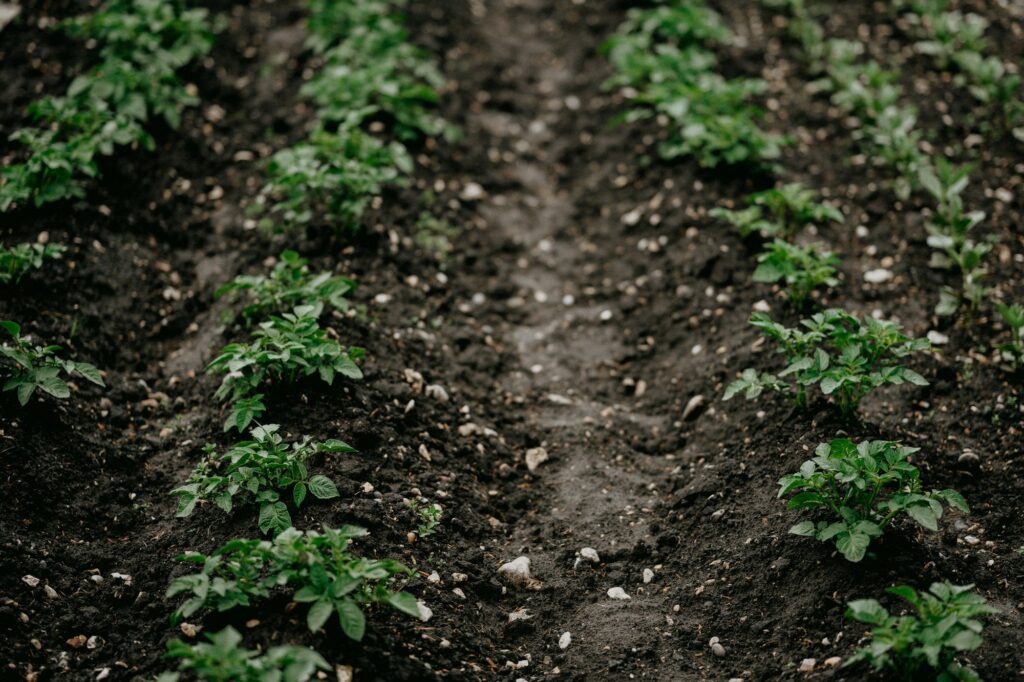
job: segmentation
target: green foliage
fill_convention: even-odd
[[[438,218],[427,212],[422,212],[416,222],[415,242],[419,247],[432,254],[443,268],[447,263],[450,256],[454,249],[453,240],[459,236],[459,230],[451,225],[448,221]]]
[[[935,201],[936,207],[932,218],[927,225],[929,246],[936,250],[933,254],[930,263],[932,267],[957,271],[961,276],[961,286],[959,290],[946,286],[940,292],[940,299],[935,311],[938,315],[953,315],[964,305],[973,315],[991,291],[982,283],[987,273],[983,261],[993,245],[974,241],[968,234],[985,219],[985,213],[981,211],[965,212],[961,195],[968,183],[969,166],[957,168],[940,157],[934,167],[928,165],[920,170],[920,183]]]
[[[338,439],[313,444],[308,436],[288,446],[284,445],[278,425],[270,424],[254,428],[251,432],[252,440],[237,443],[225,453],[216,454],[216,446],[206,445],[206,460],[197,465],[185,485],[170,493],[178,498],[177,517],[190,516],[197,503],[213,502],[225,512],[231,512],[236,494],[251,497],[259,506],[259,529],[264,533],[272,531],[278,533],[293,525],[287,505],[280,498],[290,489],[295,508],[300,508],[308,493],[319,499],[331,499],[339,496],[336,485],[324,475],[310,476],[306,465],[309,460],[322,453],[355,452],[353,448]]]
[[[746,199],[748,207],[742,210],[732,210],[721,208],[712,209],[708,215],[728,222],[738,229],[743,238],[757,232],[766,238],[793,239],[801,229],[810,224],[823,224],[830,221],[842,223],[845,217],[837,208],[816,200],[813,192],[797,182],[748,195]]]
[[[71,36],[84,41],[94,41],[99,47],[100,64],[73,80],[64,97],[45,97],[29,106],[29,113],[40,127],[17,130],[10,137],[28,147],[29,157],[23,162],[5,166],[0,177],[0,211],[31,201],[37,206],[62,199],[83,196],[82,177],[94,177],[98,175],[97,156],[110,156],[118,146],[137,145],[153,150],[155,142],[143,126],[151,117],[162,117],[170,127],[178,127],[182,109],[199,103],[175,74],[182,66],[209,52],[213,42],[213,27],[205,9],[186,9],[179,0],[111,0],[94,14],[66,21],[61,25]]]
[[[250,206],[250,213],[262,214],[261,227],[278,231],[303,229],[315,219],[326,221],[337,231],[358,230],[361,216],[371,198],[380,194],[387,185],[400,184],[404,175],[412,172],[412,160],[405,148],[397,143],[386,144],[354,127],[333,132],[315,131],[306,141],[279,151],[272,156],[267,167],[267,182],[261,190],[258,201]]]
[[[920,149],[921,133],[916,129],[917,113],[913,106],[900,106],[901,93],[898,74],[885,69],[875,61],[858,62],[864,50],[861,44],[846,40],[824,38],[824,31],[807,10],[803,2],[772,2],[772,7],[784,9],[791,14],[790,34],[800,42],[813,72],[825,74],[813,84],[821,91],[830,93],[833,103],[861,122],[854,138],[861,140],[865,151],[876,164],[894,170],[893,188],[899,198],[906,199],[917,189],[919,170],[927,164],[927,155]]]
[[[443,512],[442,507],[435,503],[421,504],[416,501],[410,501],[408,504],[409,508],[417,515],[420,521],[416,533],[418,537],[423,538],[428,537],[434,534],[441,523]]]
[[[168,641],[166,658],[180,659],[178,671],[163,673],[157,678],[157,682],[178,682],[183,672],[209,682],[305,682],[313,678],[317,671],[331,671],[330,665],[311,648],[289,645],[271,647],[264,652],[241,648],[242,635],[229,626],[217,633],[203,633],[208,642],[201,642],[193,645],[179,640]]]
[[[310,2],[309,45],[323,60],[324,65],[301,90],[317,107],[317,125],[306,140],[276,153],[267,165],[268,180],[251,211],[263,214],[261,226],[278,230],[305,229],[315,219],[325,221],[337,231],[356,230],[367,204],[388,186],[399,184],[413,171],[413,158],[401,142],[385,143],[367,133],[364,128],[388,130],[402,142],[426,136],[457,137],[457,131],[438,116],[434,108],[445,80],[424,52],[410,43],[401,18],[393,8],[403,3],[374,0],[314,0]]]
[[[302,258],[294,250],[284,250],[269,275],[240,276],[217,289],[215,296],[219,298],[225,296],[245,296],[247,303],[241,312],[247,324],[251,324],[257,319],[272,313],[281,313],[293,307],[316,305],[330,306],[340,311],[348,311],[349,303],[346,297],[356,286],[354,281],[327,272],[311,273],[307,260]]]
[[[625,22],[603,48],[617,72],[604,84],[608,88],[629,88],[635,107],[624,115],[625,120],[632,121],[657,115],[668,122],[667,138],[659,146],[660,157],[667,159],[692,156],[704,167],[715,167],[722,164],[761,163],[778,157],[783,139],[760,130],[757,122],[763,112],[748,101],[764,91],[766,84],[760,79],[726,79],[714,72],[717,61],[713,53],[705,47],[706,43],[728,41],[729,35],[718,15],[699,0],[689,0],[630,11]]]
[[[398,16],[384,12],[368,15],[360,5],[379,5],[375,2],[329,3],[351,5],[357,13],[364,14],[361,23],[348,29],[340,42],[321,51],[325,64],[302,89],[302,94],[318,105],[321,123],[325,128],[336,125],[344,129],[358,126],[369,119],[383,116],[393,124],[398,139],[414,139],[423,135],[455,138],[457,131],[432,111],[438,100],[438,90],[444,86],[444,78],[423,51],[411,44]],[[326,39],[327,33],[320,32],[315,35]]]
[[[758,258],[758,265],[753,274],[754,281],[764,283],[782,282],[786,285],[789,298],[796,308],[802,308],[811,292],[818,286],[837,286],[839,282],[835,276],[839,261],[832,253],[827,251],[819,244],[814,244],[804,247],[794,245],[776,238]]]
[[[857,444],[848,439],[836,439],[816,447],[815,457],[802,463],[798,473],[785,476],[780,481],[779,498],[796,493],[788,503],[788,508],[828,511],[831,521],[804,521],[791,528],[790,533],[834,542],[838,551],[849,561],[858,562],[864,557],[872,539],[880,537],[897,515],[905,514],[927,530],[937,531],[937,522],[943,512],[942,503],[966,513],[970,510],[962,496],[954,490],[922,492],[918,469],[909,462],[910,456],[919,450],[886,441],[863,441]]]
[[[56,244],[37,244],[23,243],[10,247],[0,246],[0,285],[17,284],[31,270],[41,268],[45,260],[52,259],[59,259],[66,250],[64,246]]]
[[[996,301],[995,306],[997,311],[1010,330],[1010,341],[999,345],[998,349],[1004,358],[1008,359],[1012,368],[1020,367],[1024,362],[1024,306],[1018,305],[1007,305]]]
[[[292,312],[273,317],[259,325],[251,342],[247,344],[235,343],[225,346],[221,353],[207,368],[208,372],[226,374],[215,395],[218,400],[230,399],[235,404],[225,427],[245,430],[251,421],[263,407],[257,391],[270,382],[293,383],[302,377],[317,375],[325,383],[332,385],[336,374],[353,379],[362,379],[362,373],[355,361],[364,356],[362,348],[343,348],[339,342],[329,337],[317,321],[323,309],[321,304],[296,306]]]
[[[105,385],[99,371],[91,364],[58,358],[56,353],[61,350],[61,346],[33,346],[28,337],[21,336],[21,326],[11,321],[0,321],[0,327],[11,336],[12,342],[0,344],[0,375],[7,375],[2,391],[15,391],[19,402],[22,406],[26,405],[37,389],[62,400],[70,396],[70,388],[62,375],[69,376],[76,375],[99,386]]]
[[[748,369],[725,390],[724,399],[728,400],[742,392],[748,400],[756,398],[766,389],[779,393],[800,407],[807,407],[807,387],[817,385],[823,394],[836,402],[845,416],[853,415],[863,398],[875,389],[885,385],[910,383],[923,386],[929,384],[920,374],[897,363],[915,352],[929,349],[930,345],[926,339],[912,339],[903,335],[897,323],[869,318],[862,320],[840,309],[830,309],[801,321],[799,328],[789,328],[775,322],[765,313],[755,313],[749,322],[778,345],[777,352],[786,356],[786,367],[776,374]]]
[[[869,643],[845,662],[844,666],[868,663],[876,672],[887,671],[903,680],[922,679],[927,671],[940,682],[980,682],[980,678],[972,669],[955,662],[958,654],[977,649],[983,642],[982,633],[984,625],[978,617],[998,613],[984,598],[971,592],[973,585],[957,586],[946,581],[933,583],[927,592],[920,593],[908,586],[898,586],[886,590],[910,603],[914,613],[893,617],[878,601],[871,599],[856,600],[848,604],[847,617],[872,626]]]
[[[209,557],[195,552],[182,555],[178,559],[200,565],[201,571],[174,579],[166,592],[167,598],[185,594],[190,596],[174,613],[174,620],[189,617],[204,607],[226,612],[236,606],[252,604],[253,600],[268,598],[275,588],[289,587],[292,601],[311,604],[306,619],[308,628],[314,632],[321,629],[333,613],[337,614],[342,631],[353,640],[361,640],[365,631],[365,617],[361,607],[375,603],[385,604],[405,614],[419,617],[417,600],[409,593],[392,591],[389,584],[397,577],[411,575],[411,571],[399,562],[392,560],[376,560],[354,557],[349,550],[350,540],[367,535],[364,529],[348,526],[336,530],[325,527],[322,534],[315,531],[302,532],[292,528],[281,533],[272,541],[238,539],[230,541]]]

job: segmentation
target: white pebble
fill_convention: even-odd
[[[571,634],[568,630],[560,636],[558,644],[560,649],[563,650],[567,649],[570,645],[572,640]]]
[[[878,268],[864,272],[864,280],[869,283],[874,284],[882,283],[890,280],[893,278],[893,274],[890,270],[882,268]]]
[[[654,572],[648,568],[643,569],[643,581],[645,585],[651,583],[654,577]]]
[[[499,567],[498,572],[506,581],[513,585],[524,585],[531,579],[530,560],[527,556],[520,556],[514,560],[506,563]]]
[[[632,598],[625,592],[623,588],[619,587],[611,587],[607,592],[608,597],[618,600],[628,600]]]

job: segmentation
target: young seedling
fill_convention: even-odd
[[[973,585],[957,586],[946,581],[933,583],[927,592],[919,592],[908,586],[893,587],[886,591],[905,600],[912,608],[912,614],[894,617],[875,599],[856,600],[848,604],[847,617],[872,626],[868,644],[845,662],[844,667],[866,663],[876,672],[887,671],[901,680],[936,679],[942,682],[951,682],[955,680],[980,682],[980,678],[972,669],[956,662],[959,653],[976,650],[983,643],[982,632],[985,624],[979,618],[999,612],[982,597],[972,593]]]
[[[433,255],[442,268],[446,265],[450,256],[454,249],[453,240],[458,237],[459,231],[447,221],[436,217],[427,212],[422,212],[418,218],[416,224],[415,241],[418,246]]]
[[[7,375],[2,391],[15,391],[19,402],[23,406],[27,404],[37,389],[59,399],[69,398],[71,392],[65,376],[78,376],[99,386],[106,386],[100,373],[92,364],[59,358],[56,354],[61,350],[61,346],[33,346],[29,337],[21,337],[21,326],[11,321],[0,321],[0,327],[11,336],[12,342],[0,344],[0,361],[0,376]]]
[[[213,682],[306,682],[314,677],[318,671],[331,671],[331,666],[317,653],[308,647],[285,645],[272,647],[263,652],[259,650],[249,650],[241,647],[242,635],[236,630],[229,626],[216,633],[203,633],[208,642],[190,644],[176,639],[168,642],[166,658],[179,659],[178,672],[165,672],[158,676],[156,682],[179,682],[182,672],[195,679]]]
[[[742,393],[749,399],[755,399],[765,390],[776,391],[801,408],[808,405],[807,387],[817,385],[825,396],[835,400],[845,417],[854,414],[863,398],[875,389],[888,384],[898,385],[908,383],[923,386],[929,384],[920,374],[899,364],[900,360],[916,352],[931,349],[927,339],[913,339],[903,335],[897,323],[869,318],[862,320],[840,309],[830,309],[801,321],[799,328],[789,328],[773,321],[766,313],[755,313],[749,322],[780,347],[776,351],[786,357],[786,367],[776,374],[748,369],[725,390],[724,401]]]
[[[401,183],[403,177],[412,172],[412,158],[399,143],[385,144],[355,127],[334,132],[316,131],[306,142],[279,151],[271,158],[267,168],[268,179],[256,202],[249,207],[250,214],[263,215],[259,222],[261,228],[277,231],[304,229],[316,218],[325,220],[336,232],[357,230],[365,207],[373,196],[379,195],[384,186]]]
[[[956,167],[939,157],[934,167],[929,164],[919,170],[920,183],[932,197],[936,205],[934,215],[927,225],[928,235],[927,243],[935,250],[930,261],[931,267],[954,270],[960,273],[962,281],[959,291],[952,287],[943,287],[936,310],[939,315],[954,315],[963,304],[974,314],[990,291],[982,282],[988,271],[984,266],[984,257],[992,249],[992,244],[977,242],[970,238],[969,233],[985,219],[985,213],[981,211],[965,212],[961,194],[969,182],[970,166]]]
[[[318,499],[331,499],[339,496],[337,487],[327,476],[308,474],[307,462],[322,453],[356,452],[352,447],[337,439],[313,444],[308,436],[288,446],[284,444],[277,425],[269,424],[251,430],[252,440],[239,442],[226,452],[218,454],[213,444],[205,447],[206,460],[197,465],[185,485],[170,492],[178,498],[177,517],[186,517],[192,514],[197,503],[213,502],[226,513],[232,510],[235,496],[241,495],[259,504],[258,526],[261,532],[280,532],[293,525],[287,505],[281,498],[288,490],[296,508],[300,508],[309,493]]]
[[[737,227],[743,237],[758,232],[765,238],[793,239],[805,226],[812,224],[824,224],[831,221],[841,223],[845,220],[841,212],[831,205],[816,201],[813,192],[799,183],[790,183],[783,186],[747,195],[748,208],[736,211],[720,208],[712,209],[708,215],[724,220]]]
[[[279,314],[298,306],[322,305],[332,307],[340,311],[348,311],[349,303],[346,297],[355,287],[355,282],[350,279],[333,275],[329,272],[311,273],[307,260],[302,258],[294,250],[284,250],[269,276],[240,276],[215,291],[215,297],[234,297],[243,296],[248,300],[241,313],[248,325],[269,314]]]
[[[794,494],[787,505],[791,509],[821,510],[830,514],[830,520],[801,522],[790,529],[793,534],[834,542],[838,551],[849,561],[858,562],[865,556],[872,539],[879,537],[898,515],[905,514],[927,530],[937,531],[937,522],[943,512],[942,503],[966,513],[970,511],[962,496],[954,490],[923,492],[919,479],[919,470],[908,461],[918,448],[903,447],[889,441],[863,441],[857,444],[848,439],[836,439],[816,447],[815,457],[802,463],[798,473],[782,477],[778,498]]]
[[[435,503],[421,504],[416,501],[410,501],[408,504],[409,508],[417,515],[420,521],[416,533],[419,538],[426,538],[435,533],[441,522],[443,511],[441,506]]]
[[[1007,305],[996,301],[995,307],[1010,331],[1010,341],[999,345],[998,349],[1004,359],[1008,360],[1011,368],[1015,369],[1024,364],[1024,306],[1018,305]]]
[[[265,410],[258,391],[269,383],[293,383],[301,377],[316,375],[328,385],[332,385],[335,377],[340,375],[353,379],[362,379],[362,373],[355,361],[364,356],[364,349],[353,347],[346,349],[337,341],[329,337],[318,321],[324,307],[319,303],[314,305],[298,306],[291,312],[262,323],[254,333],[254,340],[247,344],[229,344],[207,368],[208,373],[226,374],[215,395],[218,400],[228,399],[234,404],[225,426],[243,431],[253,419]]]
[[[390,584],[396,579],[413,573],[398,561],[357,558],[349,552],[350,540],[366,536],[367,530],[350,526],[335,530],[325,526],[323,533],[288,529],[271,541],[237,539],[230,541],[210,556],[190,552],[177,559],[202,566],[200,572],[175,578],[167,590],[167,599],[184,594],[190,596],[175,612],[172,618],[175,622],[191,616],[204,607],[224,611],[240,605],[250,605],[255,599],[266,599],[276,588],[289,587],[292,601],[312,604],[306,615],[307,628],[314,632],[321,630],[332,614],[336,614],[345,636],[357,641],[362,640],[365,630],[364,606],[375,603],[384,604],[413,617],[421,616],[417,600],[410,593],[391,590]]]
[[[840,260],[818,243],[803,247],[794,245],[776,238],[758,258],[758,265],[753,274],[754,282],[769,283],[784,282],[790,299],[796,309],[802,309],[808,297],[814,289],[822,285],[832,287],[837,286],[836,270]]]
[[[46,260],[59,259],[66,250],[64,246],[57,244],[37,244],[23,243],[10,247],[0,246],[0,285],[18,284],[24,276],[32,270],[41,268]]]

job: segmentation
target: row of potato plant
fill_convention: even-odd
[[[379,603],[416,618],[423,614],[415,597],[392,586],[414,574],[399,561],[360,558],[351,553],[350,543],[368,533],[354,526],[303,531],[295,529],[288,503],[298,510],[309,496],[322,500],[339,497],[337,485],[326,476],[309,472],[324,457],[355,450],[338,439],[315,442],[306,436],[287,444],[278,425],[265,423],[265,393],[309,376],[332,386],[337,376],[359,381],[363,349],[341,345],[333,330],[319,325],[325,310],[346,314],[355,282],[328,272],[313,273],[297,252],[285,250],[268,275],[240,276],[218,289],[215,296],[231,298],[239,308],[233,326],[252,330],[250,341],[226,345],[207,370],[224,376],[214,398],[230,403],[224,430],[250,431],[250,437],[222,452],[211,444],[185,484],[170,493],[178,498],[178,516],[190,516],[198,505],[209,502],[228,513],[240,502],[257,506],[257,527],[273,539],[233,539],[209,555],[193,552],[178,557],[198,570],[173,580],[166,597],[186,597],[171,618],[176,621],[204,610],[224,611],[268,598],[274,591],[287,587],[294,602],[309,604],[305,623],[311,632],[321,631],[333,616],[345,636],[361,641],[367,625],[363,607]],[[304,141],[274,154],[267,167],[268,179],[252,209],[266,229],[304,228],[321,217],[338,232],[356,229],[368,200],[412,171],[411,155],[402,143],[427,135],[455,135],[431,109],[443,80],[424,53],[409,43],[393,2],[374,0],[310,0],[308,47],[324,64],[301,92],[319,106],[314,129]],[[175,640],[168,644],[168,657],[180,659],[179,672],[164,673],[161,682],[171,682],[182,672],[206,679],[280,679],[303,681],[330,667],[313,649],[295,646],[275,647],[263,654],[241,648],[242,637],[229,626],[194,645]],[[432,504],[422,516],[421,535],[432,533],[439,520],[439,508]],[[386,129],[397,141],[387,143],[370,133]]]
[[[927,224],[928,242],[936,251],[930,262],[931,267],[948,270],[958,277],[959,285],[942,287],[935,311],[938,316],[949,316],[961,313],[969,323],[983,306],[990,303],[1009,331],[1010,342],[995,344],[996,353],[1009,369],[1015,370],[1021,363],[1020,320],[1024,313],[1021,306],[1000,301],[986,282],[989,272],[984,258],[994,249],[991,239],[978,240],[970,233],[985,220],[985,212],[965,209],[961,195],[968,184],[971,165],[957,167],[940,157],[934,159],[922,149],[922,132],[916,129],[916,108],[900,104],[903,95],[896,74],[873,60],[857,61],[864,51],[862,44],[846,40],[826,38],[824,30],[804,0],[763,0],[766,6],[788,12],[789,33],[801,46],[811,74],[822,76],[813,83],[819,90],[829,94],[832,102],[859,121],[861,125],[854,134],[865,143],[863,148],[874,160],[898,172],[892,183],[897,196],[907,199],[913,191],[923,190],[931,202],[931,214]],[[1021,107],[1015,84],[1007,97]],[[940,13],[946,4],[939,2],[934,10]],[[951,26],[967,25],[954,22]]]
[[[967,502],[956,490],[925,490],[911,458],[918,450],[890,442],[840,438],[818,446],[814,457],[780,480],[779,497],[790,497],[789,508],[829,513],[828,520],[806,520],[794,526],[790,532],[833,543],[844,558],[855,563],[868,556],[871,543],[902,515],[934,532],[946,506],[968,514]],[[716,59],[703,45],[729,36],[714,13],[697,0],[676,0],[650,9],[635,9],[607,48],[618,73],[608,85],[631,88],[634,100],[659,113],[672,128],[658,152],[665,159],[692,154],[703,166],[756,162],[779,155],[777,149],[735,152],[732,146],[705,142],[697,93],[679,85],[698,82],[691,74],[712,68]],[[752,400],[767,390],[780,393],[800,407],[808,405],[808,388],[815,385],[848,416],[853,416],[865,395],[886,384],[928,384],[923,376],[899,363],[903,358],[931,347],[927,340],[905,337],[898,324],[871,318],[861,319],[841,309],[828,309],[803,320],[798,328],[785,327],[760,312],[750,322],[778,345],[787,365],[776,374],[748,369],[725,390],[726,401],[741,392]],[[889,591],[908,600],[917,613],[893,617],[875,600],[851,601],[846,616],[873,626],[867,645],[846,661],[845,665],[864,663],[911,677],[931,669],[943,679],[978,679],[974,671],[955,660],[958,653],[980,647],[982,624],[978,617],[995,611],[967,587],[935,582],[925,594],[903,585]],[[861,116],[865,123],[858,134],[879,159],[899,172],[894,187],[904,197],[920,184],[935,186],[921,171],[928,159],[919,149],[920,133],[914,130],[916,111],[899,105],[894,76],[872,62],[862,67],[853,60],[862,52],[856,43],[824,40],[823,32],[804,15],[793,29],[807,47],[813,47],[826,78],[819,83],[845,111]],[[793,307],[803,310],[816,286],[835,286],[837,259],[820,244],[801,245],[796,241],[803,226],[844,219],[834,207],[814,201],[814,193],[796,182],[748,196],[744,210],[716,209],[711,215],[733,224],[743,236],[769,241],[758,258],[755,281],[784,284]],[[770,3],[805,11],[802,0],[776,0]],[[626,113],[629,120],[649,116],[647,108]],[[735,103],[723,115],[750,110]],[[763,88],[746,87],[748,96]]]
[[[58,27],[75,39],[96,44],[100,62],[73,80],[63,96],[45,96],[30,105],[28,112],[38,125],[17,130],[9,137],[28,148],[24,161],[7,165],[0,172],[0,212],[31,202],[35,205],[85,195],[84,179],[99,176],[98,159],[127,146],[155,149],[155,141],[148,129],[153,118],[158,118],[172,128],[178,128],[184,108],[198,104],[198,97],[178,76],[179,69],[210,52],[217,26],[205,9],[189,8],[180,0],[111,0],[94,13],[62,21]]]
[[[249,210],[263,228],[277,231],[304,230],[314,222],[325,222],[336,232],[358,230],[365,207],[388,186],[403,184],[413,169],[413,159],[405,144],[430,136],[456,137],[457,132],[432,110],[444,80],[426,53],[410,43],[401,17],[395,10],[405,0],[360,0],[356,2],[310,0],[308,47],[323,65],[300,92],[317,106],[314,127],[304,140],[273,155],[267,167],[267,181]],[[394,141],[384,141],[373,132],[387,131]]]
[[[178,0],[111,0],[93,13],[60,22],[58,27],[74,39],[95,44],[100,61],[90,69],[73,80],[63,96],[46,96],[29,105],[28,114],[38,125],[17,130],[9,138],[27,147],[23,161],[7,164],[0,171],[0,212],[28,204],[36,205],[85,195],[84,179],[99,176],[98,157],[111,155],[123,146],[139,146],[152,150],[156,142],[147,128],[153,118],[159,118],[172,128],[178,127],[183,109],[199,101],[177,74],[182,67],[210,52],[217,26],[205,9],[190,9]],[[76,376],[103,387],[102,374],[90,364],[60,357],[59,345],[36,345],[15,321],[1,321],[0,325],[9,339],[0,344],[0,375],[6,376],[1,390],[15,391],[20,404],[25,406],[37,390],[57,398],[68,398],[71,392],[68,380]],[[0,246],[0,287],[17,285],[30,273],[41,268],[45,261],[59,259],[66,250],[63,245],[39,242]]]
[[[989,135],[1010,134],[1019,141],[1024,141],[1024,102],[1021,91],[1021,78],[999,57],[988,54],[992,46],[985,34],[989,26],[988,20],[976,13],[949,9],[950,0],[894,0],[892,4],[896,9],[904,12],[904,17],[910,26],[911,34],[916,40],[914,47],[917,52],[931,57],[938,69],[955,71],[955,84],[966,89],[984,109],[984,116],[980,122],[982,131]]]

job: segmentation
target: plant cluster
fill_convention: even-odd
[[[135,145],[152,150],[155,142],[144,126],[153,117],[161,117],[172,129],[179,125],[182,110],[199,102],[176,74],[181,67],[208,53],[213,43],[214,27],[205,9],[189,9],[179,0],[110,0],[94,14],[65,21],[60,25],[71,37],[98,44],[99,64],[73,80],[64,96],[42,98],[31,105],[28,112],[39,126],[17,130],[9,138],[27,146],[29,156],[22,162],[3,167],[0,177],[0,212],[31,201],[37,206],[66,198],[84,196],[83,179],[98,176],[97,157],[112,155],[118,146]]]
[[[214,444],[205,447],[206,460],[197,465],[185,485],[173,490],[171,494],[178,498],[177,517],[190,516],[197,504],[212,501],[225,512],[232,511],[235,495],[250,497],[259,505],[258,525],[261,531],[279,533],[293,525],[286,503],[280,498],[290,489],[292,502],[299,509],[309,493],[319,500],[339,497],[337,486],[326,476],[308,474],[307,461],[323,453],[356,452],[343,441],[333,439],[314,444],[308,436],[286,447],[279,432],[279,425],[269,424],[254,428],[251,432],[252,440],[238,442],[226,452],[217,454]]]
[[[667,138],[658,146],[659,155],[665,159],[693,156],[704,167],[745,163],[758,164],[778,158],[783,139],[762,130],[757,123],[763,112],[749,101],[763,92],[766,86],[763,80],[752,78],[727,79],[714,71],[718,60],[706,44],[726,42],[730,36],[717,14],[700,0],[689,0],[631,10],[625,22],[604,47],[616,72],[606,83],[606,88],[629,88],[635,106],[624,115],[624,120],[633,121],[654,116],[667,122]]]
[[[812,244],[804,247],[795,245],[780,239],[775,239],[758,257],[758,265],[753,274],[753,281],[763,283],[785,283],[791,301],[796,308],[802,309],[812,291],[820,286],[836,287],[839,283],[836,275],[839,259],[820,244]]]
[[[994,115],[996,131],[1012,133],[1018,140],[1024,140],[1024,104],[1021,100],[1021,77],[1010,71],[1001,58],[985,54],[991,50],[990,41],[984,36],[989,24],[988,20],[978,14],[949,9],[947,0],[912,0],[899,3],[907,12],[905,16],[917,41],[914,46],[917,52],[932,57],[938,67],[944,70],[951,69],[956,72],[956,82],[968,92]]]
[[[778,373],[758,372],[754,369],[745,369],[740,378],[727,387],[724,397],[726,401],[742,392],[749,400],[757,397],[766,389],[781,394],[800,408],[808,405],[807,387],[817,385],[822,393],[836,402],[844,415],[853,415],[862,399],[875,389],[888,384],[898,385],[908,383],[924,386],[929,384],[920,374],[899,364],[901,360],[916,352],[930,349],[927,339],[913,339],[904,335],[898,323],[870,318],[861,319],[840,309],[829,309],[801,321],[799,328],[789,328],[775,322],[766,313],[755,313],[749,322],[778,345],[777,352],[785,356],[787,365]]]
[[[233,403],[232,411],[225,424],[225,430],[236,428],[241,431],[247,428],[253,419],[265,410],[260,389],[273,382],[295,383],[299,378],[317,375],[325,384],[332,385],[337,374],[354,379],[362,379],[362,372],[356,362],[364,356],[363,349],[354,347],[346,348],[327,334],[318,321],[323,309],[321,302],[311,305],[296,306],[292,312],[272,317],[259,325],[250,343],[232,343],[223,348],[220,355],[208,365],[207,372],[225,375],[214,397],[220,400],[228,399]]]
[[[434,534],[441,523],[443,512],[442,508],[438,503],[421,504],[415,500],[408,503],[409,508],[415,513],[419,520],[416,535],[421,538],[425,538]]]
[[[380,603],[417,618],[420,614],[418,603],[410,593],[392,590],[390,585],[398,577],[411,575],[411,571],[398,561],[357,558],[349,550],[350,540],[367,535],[364,529],[348,526],[333,530],[325,526],[323,533],[288,528],[272,541],[239,539],[230,541],[209,557],[196,552],[182,555],[179,560],[201,565],[201,571],[174,579],[167,590],[167,597],[190,595],[175,612],[174,619],[187,618],[203,608],[225,611],[237,606],[251,604],[254,599],[266,599],[275,589],[286,587],[292,590],[291,600],[311,604],[305,620],[310,631],[320,631],[332,614],[336,614],[343,633],[353,640],[361,640],[365,630],[364,605]]]
[[[24,276],[34,269],[40,269],[46,260],[60,259],[67,248],[58,244],[38,244],[23,243],[10,247],[0,246],[0,285],[18,284]]]
[[[204,633],[207,640],[193,645],[176,639],[168,642],[166,658],[179,659],[178,672],[167,672],[159,675],[156,682],[179,682],[182,672],[210,682],[306,682],[319,671],[330,671],[330,665],[318,654],[308,647],[285,645],[272,647],[263,652],[241,648],[242,635],[233,627],[229,626],[216,633]]]
[[[434,112],[444,79],[423,51],[410,44],[401,17],[394,12],[395,3],[376,0],[316,0],[310,3],[309,46],[323,62],[322,67],[301,91],[317,106],[318,123],[306,139],[273,155],[267,167],[267,181],[250,211],[262,215],[260,223],[264,228],[278,230],[305,229],[315,218],[325,220],[337,231],[358,229],[361,216],[370,200],[389,186],[401,183],[413,170],[413,160],[403,143],[425,136],[455,137],[456,131]],[[370,121],[388,130],[400,141],[385,143],[364,130]]]
[[[978,242],[970,237],[970,232],[985,219],[985,213],[981,211],[965,211],[961,195],[968,183],[969,166],[956,168],[940,157],[933,168],[929,165],[920,172],[920,183],[935,201],[934,215],[926,226],[929,234],[927,242],[935,250],[929,263],[933,267],[957,271],[961,277],[960,290],[947,286],[940,291],[940,299],[935,311],[938,315],[953,315],[963,306],[973,315],[988,296],[991,290],[982,283],[988,272],[984,264],[984,257],[993,248],[990,243]]]
[[[247,303],[240,312],[248,325],[269,314],[279,314],[297,306],[310,306],[315,305],[330,306],[339,311],[347,311],[350,305],[346,297],[356,286],[353,280],[323,272],[313,274],[308,267],[308,261],[292,250],[284,250],[269,275],[242,275],[217,289],[214,297],[244,297]]]
[[[863,441],[856,443],[848,439],[836,439],[816,447],[815,457],[802,463],[798,473],[785,476],[779,482],[779,497],[793,495],[788,504],[790,509],[822,510],[830,513],[829,521],[804,521],[792,527],[790,532],[797,535],[813,537],[821,541],[834,541],[838,551],[849,561],[858,562],[864,557],[872,539],[879,537],[898,515],[905,514],[927,530],[937,531],[937,522],[943,512],[942,503],[966,513],[970,511],[962,496],[954,490],[924,492],[919,481],[919,470],[908,461],[917,448],[903,447],[888,441]]]
[[[867,662],[876,672],[887,671],[905,680],[921,679],[926,671],[941,682],[981,682],[975,670],[957,663],[956,658],[960,653],[976,650],[983,643],[982,634],[984,626],[979,617],[999,612],[973,591],[974,585],[957,586],[946,581],[933,583],[927,592],[919,592],[908,586],[891,587],[886,591],[903,599],[913,608],[911,614],[893,616],[875,599],[856,600],[848,604],[847,617],[872,626],[868,644],[845,662],[844,667]]]
[[[997,347],[1001,355],[1009,361],[1011,367],[1015,369],[1024,364],[1024,306],[1016,304],[1010,305],[997,302],[996,307],[997,311],[1009,329],[1010,335],[1010,341],[1001,344]]]
[[[837,286],[836,270],[839,260],[821,244],[801,246],[792,242],[807,225],[844,221],[844,217],[838,209],[826,203],[817,201],[814,192],[796,182],[748,195],[746,199],[747,207],[739,210],[714,208],[708,214],[735,226],[743,238],[755,235],[772,240],[758,257],[759,265],[753,275],[754,281],[765,283],[784,282],[791,302],[799,309],[803,308],[810,293],[819,286]]]
[[[105,386],[101,373],[91,364],[61,358],[56,355],[62,348],[56,345],[42,346],[33,345],[30,338],[21,336],[21,326],[11,321],[0,321],[0,326],[12,339],[0,345],[0,367],[0,376],[7,375],[2,390],[16,392],[17,399],[22,406],[27,404],[37,389],[61,400],[70,396],[70,388],[65,377],[78,376],[99,386]]]

